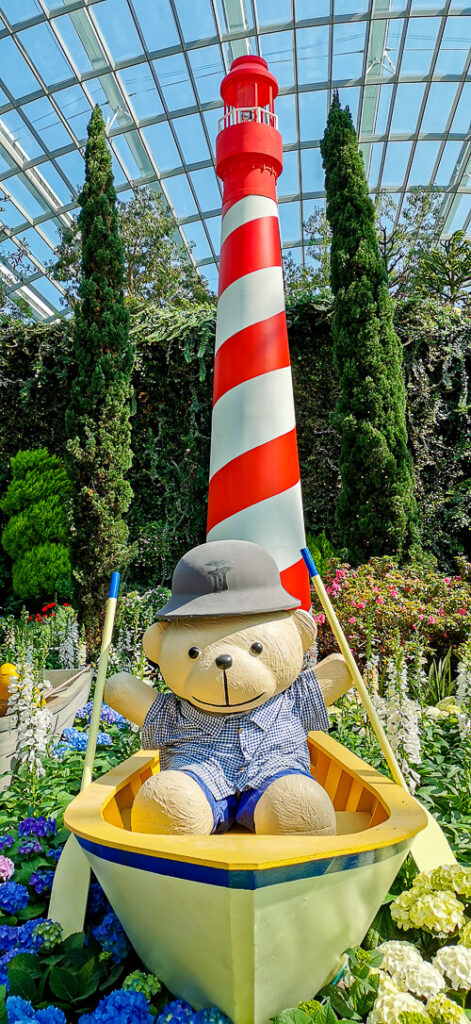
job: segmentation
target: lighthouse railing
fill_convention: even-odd
[[[278,116],[264,107],[253,107],[235,108],[231,107],[219,121],[218,126],[219,131],[236,124],[251,122],[255,122],[265,124],[276,129],[278,128]]]

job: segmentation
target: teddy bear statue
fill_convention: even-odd
[[[159,692],[128,673],[118,673],[108,678],[104,696],[108,704],[142,728],[142,747],[159,750],[161,770],[145,781],[134,799],[130,825],[136,832],[206,834],[224,831],[236,824],[259,834],[335,834],[335,812],[326,791],[311,777],[307,731],[329,728],[326,707],[352,686],[342,655],[331,655],[313,669],[302,670],[305,651],[313,644],[318,632],[312,616],[299,607],[300,602],[283,588],[278,567],[266,549],[245,540],[219,540],[200,545],[183,556],[173,573],[171,598],[158,614],[159,620],[145,631],[142,646],[149,660],[157,664],[171,693]]]

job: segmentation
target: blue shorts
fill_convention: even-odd
[[[194,779],[203,791],[212,809],[214,822],[212,833],[225,833],[235,822],[254,833],[254,815],[256,804],[269,785],[278,778],[289,775],[304,775],[312,780],[312,776],[307,772],[293,769],[280,771],[266,780],[256,789],[250,789],[216,800],[204,781],[195,773],[184,769],[183,773]]]

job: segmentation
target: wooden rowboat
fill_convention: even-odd
[[[69,805],[64,823],[75,834],[137,953],[149,970],[155,972],[172,992],[198,1008],[218,1004],[236,1024],[264,1024],[283,1008],[310,997],[335,976],[345,948],[360,943],[410,848],[413,836],[426,826],[426,815],[410,795],[322,732],[308,735],[312,772],[334,801],[338,831],[337,836],[256,836],[241,829],[214,836],[154,835],[130,832],[130,807],[141,784],[158,769],[158,752],[141,751],[88,787]]]
[[[63,730],[73,724],[78,709],[84,705],[88,699],[94,670],[90,665],[80,669],[56,670],[47,670],[45,676],[51,682],[53,689],[47,700],[47,708],[53,716],[53,736],[59,738]],[[17,739],[17,731],[15,725],[16,717],[13,713],[0,717],[0,791],[6,788],[9,784],[16,761]]]

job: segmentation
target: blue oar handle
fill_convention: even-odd
[[[113,572],[111,578],[110,587],[109,591],[108,598],[117,598],[119,589],[120,579],[120,572]]]
[[[309,549],[306,547],[300,550],[304,561],[309,573],[310,578],[314,578],[314,577],[319,575],[319,572],[316,566]]]

